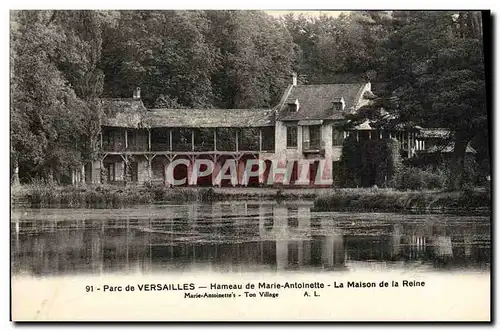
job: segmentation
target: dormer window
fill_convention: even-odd
[[[341,98],[334,98],[332,102],[332,106],[333,110],[338,111],[343,111],[345,107],[345,102],[343,98],[344,97],[339,97]]]
[[[294,99],[296,100],[293,102],[288,103],[288,111],[293,112],[297,112],[299,109],[299,103],[298,99]]]

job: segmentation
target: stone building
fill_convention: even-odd
[[[346,123],[350,122],[349,114],[357,114],[360,110],[374,105],[377,98],[372,92],[370,83],[344,84],[299,85],[295,74],[291,83],[285,91],[278,105],[271,109],[146,109],[141,100],[139,87],[133,94],[133,98],[102,99],[102,107],[105,115],[101,122],[102,127],[99,159],[85,166],[85,182],[90,183],[138,184],[150,182],[172,185],[225,186],[291,185],[302,186],[331,186],[334,182],[334,165],[340,158],[344,139],[352,133],[358,140],[397,137],[408,156],[426,148],[418,136],[418,129],[384,129],[373,127],[368,119],[346,130]]]

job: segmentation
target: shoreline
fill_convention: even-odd
[[[481,189],[466,192],[429,190],[421,191],[400,191],[382,188],[299,188],[285,187],[281,188],[273,187],[224,187],[220,188],[202,187],[179,187],[169,188],[162,186],[116,186],[108,185],[66,186],[24,185],[11,188],[11,208],[15,209],[24,207],[39,208],[120,208],[125,206],[170,203],[182,203],[189,202],[210,203],[220,201],[240,200],[259,201],[286,201],[301,200],[313,203],[313,211],[381,212],[420,213],[487,214],[491,213],[491,194],[487,190]]]
[[[407,191],[385,190],[368,190],[362,191],[346,191],[336,190],[332,193],[319,196],[315,199],[313,209],[316,211],[353,211],[376,212],[413,213],[422,214],[445,214],[486,215],[491,214],[491,193],[485,190],[468,191],[464,192],[456,191]]]

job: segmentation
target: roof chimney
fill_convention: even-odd
[[[293,86],[296,86],[297,84],[297,74],[298,73],[294,72],[292,74],[292,82]]]
[[[140,87],[136,87],[136,89],[134,91],[133,95],[133,99],[140,99],[141,97],[140,93],[141,91]]]

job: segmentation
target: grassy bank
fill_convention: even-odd
[[[68,208],[118,208],[127,206],[147,204],[195,202],[204,202],[208,203],[216,201],[233,200],[314,200],[318,195],[318,191],[313,189],[289,189],[265,188],[206,188],[180,187],[168,188],[162,185],[150,186],[132,186],[120,187],[108,185],[91,185],[79,187],[67,186],[59,186],[43,184],[35,184],[12,187],[11,191],[12,207],[53,208],[61,207]]]
[[[359,211],[390,212],[447,213],[473,213],[477,212],[482,213],[489,212],[491,208],[491,197],[490,193],[484,190],[480,191],[456,192],[436,191],[399,191],[388,189],[339,189],[327,194],[323,194],[317,197],[314,202],[314,209],[317,211],[348,211],[352,210]]]
[[[391,189],[374,189],[286,188],[282,189],[274,188],[202,188],[182,187],[168,188],[164,186],[134,186],[120,187],[108,185],[91,185],[82,187],[62,186],[55,186],[43,184],[36,184],[11,187],[12,207],[52,208],[118,208],[136,205],[167,203],[206,202],[240,200],[305,200],[314,201],[314,210],[319,211],[357,211],[434,213],[439,212],[490,212],[490,193],[484,190],[480,191],[459,192],[423,191],[399,191]]]
[[[212,190],[208,189],[168,188],[159,186],[155,187],[135,186],[120,187],[105,185],[78,187],[67,186],[33,185],[22,185],[24,186],[12,187],[11,194],[13,206],[24,206],[36,208],[58,207],[79,208],[115,208],[119,207],[143,204],[150,204],[160,202],[178,202],[201,201],[208,202],[213,201],[216,197]]]

